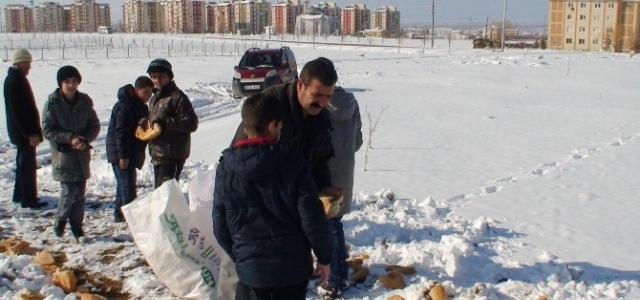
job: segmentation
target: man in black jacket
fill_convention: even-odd
[[[281,143],[293,151],[299,153],[304,157],[318,191],[322,194],[338,197],[342,195],[343,190],[332,186],[328,161],[334,155],[331,137],[332,126],[329,112],[326,108],[333,94],[338,78],[334,65],[329,59],[321,57],[310,61],[305,64],[297,81],[274,86],[265,90],[262,94],[269,95],[277,98],[279,103],[284,109],[286,114],[282,122]],[[219,278],[219,290],[234,290],[226,286],[235,284],[234,273],[229,263],[225,263],[226,256],[221,255],[221,268],[226,268]],[[234,143],[247,138],[244,128],[244,124],[240,123],[233,141]],[[238,294],[235,298],[243,297],[244,287],[240,286],[237,290]],[[218,295],[219,299],[234,299],[234,295]],[[227,278],[223,274],[230,274]]]
[[[106,142],[107,158],[112,165],[117,182],[117,187],[114,211],[114,222],[123,222],[124,220],[121,210],[121,206],[128,204],[137,197],[136,186],[136,169],[142,169],[145,158],[146,141],[139,140],[134,134],[138,123],[147,121],[148,109],[146,104],[153,94],[154,85],[151,79],[145,76],[140,76],[136,81],[134,86],[128,84],[118,90],[118,100],[113,107],[108,129]]]
[[[152,126],[159,125],[162,133],[156,138],[149,141],[149,151],[154,168],[155,188],[159,187],[164,181],[174,179],[178,180],[184,164],[190,153],[190,135],[198,129],[198,118],[189,99],[177,86],[175,82],[171,64],[167,60],[159,58],[152,61],[147,70],[158,91],[149,103],[149,122]]]
[[[234,262],[240,282],[249,287],[258,300],[277,299],[300,300],[305,299],[308,280],[313,271],[312,249],[318,259],[316,273],[322,277],[321,284],[327,281],[332,250],[331,235],[317,189],[310,175],[305,159],[300,153],[289,150],[289,146],[278,142],[283,124],[284,111],[279,100],[270,95],[258,94],[246,99],[242,107],[243,129],[248,139],[238,140],[229,148],[224,151],[216,171],[213,215],[215,236],[221,246]]]
[[[13,202],[20,203],[23,208],[40,208],[46,206],[46,202],[38,202],[36,174],[37,165],[36,160],[36,148],[43,140],[43,136],[39,114],[31,87],[26,77],[29,73],[32,61],[32,55],[25,49],[16,49],[12,55],[13,66],[9,68],[4,87],[4,94],[7,117],[7,128],[11,143],[17,146],[16,171],[16,177],[13,198]]]

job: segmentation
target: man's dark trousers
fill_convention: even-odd
[[[184,165],[184,163],[178,163],[180,164],[162,165],[154,165],[155,188],[157,188],[163,184],[164,182],[175,178],[177,182],[178,181]]]
[[[36,148],[31,146],[30,144],[25,143],[18,146],[16,162],[16,177],[12,202],[21,203],[22,207],[34,206],[37,202],[37,194],[36,171],[37,167],[36,158]]]

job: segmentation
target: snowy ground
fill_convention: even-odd
[[[514,50],[503,53],[471,49],[469,42],[453,41],[450,55],[447,41],[439,41],[423,53],[421,41],[402,41],[403,49],[360,46],[341,46],[337,36],[335,45],[288,44],[295,52],[300,67],[309,60],[322,55],[334,60],[340,77],[339,84],[357,95],[363,117],[365,145],[357,155],[354,211],[343,219],[351,256],[370,255],[365,262],[373,271],[365,283],[347,291],[347,299],[386,299],[394,294],[416,300],[430,280],[441,282],[454,299],[536,299],[541,295],[553,299],[640,299],[640,262],[636,249],[638,245],[636,199],[638,195],[640,136],[638,91],[635,87],[640,58],[623,54]],[[55,240],[51,226],[55,209],[36,212],[15,207],[10,200],[13,186],[15,151],[7,140],[4,114],[0,115],[0,224],[2,237],[18,236],[37,248],[67,253],[66,265],[85,275],[83,285],[93,282],[94,291],[110,299],[173,299],[169,291],[153,274],[133,242],[126,225],[112,223],[111,206],[116,182],[105,159],[104,140],[108,119],[117,89],[143,74],[151,57],[165,56],[166,51],[146,47],[127,53],[127,47],[112,49],[110,55],[84,59],[86,51],[66,49],[64,61],[60,49],[41,49],[29,76],[40,110],[55,85],[55,71],[65,63],[78,67],[84,78],[79,89],[92,97],[104,128],[94,145],[93,177],[88,181],[86,227],[94,238],[87,246]],[[171,58],[178,85],[190,96],[202,123],[193,137],[192,152],[180,184],[186,193],[190,179],[200,171],[212,168],[238,126],[240,101],[229,97],[232,71],[240,56],[229,53],[215,56],[175,51]],[[64,291],[50,286],[51,276],[32,263],[33,256],[0,254],[0,298],[11,299],[23,286],[43,293],[51,299],[65,299]],[[39,195],[54,207],[60,186],[51,179],[49,147],[39,146]],[[406,276],[407,288],[390,291],[375,281],[387,264],[415,265],[418,274]],[[140,194],[151,191],[153,171],[148,164],[139,174]],[[374,134],[370,134],[367,110],[374,121],[386,105]],[[0,46],[16,46],[20,37],[1,36]],[[163,36],[136,36],[137,41],[153,39],[156,46]],[[234,41],[208,39],[209,48]],[[202,44],[202,36],[181,38]],[[365,148],[369,140],[368,160],[365,166]],[[391,191],[396,195],[393,201],[387,198]]]

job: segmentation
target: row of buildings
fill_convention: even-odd
[[[58,32],[67,31],[90,32],[96,32],[100,26],[111,26],[111,17],[109,4],[97,3],[93,0],[75,0],[74,4],[62,5],[56,2],[45,2],[35,6],[32,5],[12,4],[5,6],[4,10],[5,22],[4,32]]]
[[[549,0],[549,14],[548,47],[552,49],[565,50],[598,51],[603,50],[621,52],[638,52],[640,48],[640,1],[634,0]]]
[[[263,0],[251,0],[211,2],[200,0],[126,0],[123,6],[124,30],[128,32],[211,33],[221,33],[258,34],[265,33],[282,34],[333,34],[352,35],[363,34],[366,30],[379,31],[381,35],[394,35],[400,32],[400,13],[395,7],[389,6],[371,10],[363,4],[347,5],[341,8],[334,2],[326,2],[310,5],[308,1],[292,0],[274,2]]]

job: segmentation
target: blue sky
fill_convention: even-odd
[[[436,14],[436,23],[445,21],[468,22],[470,17],[474,23],[483,22],[487,19],[495,21],[501,20],[504,0],[435,0]],[[342,7],[346,4],[363,3],[372,8],[386,5],[395,6],[401,11],[401,19],[402,23],[415,22],[431,22],[431,0],[352,0],[346,1],[332,0]],[[508,6],[508,18],[515,22],[525,22],[546,23],[546,17],[548,10],[548,0],[507,0]],[[101,0],[97,2],[110,3],[112,7],[112,17],[114,21],[122,19],[122,5],[124,0]],[[28,0],[0,0],[0,6],[3,7],[7,4],[28,4]],[[62,4],[72,3],[74,0],[57,0]],[[36,4],[43,1],[34,0]],[[309,3],[321,2],[313,0]],[[276,0],[270,1],[275,4]]]

